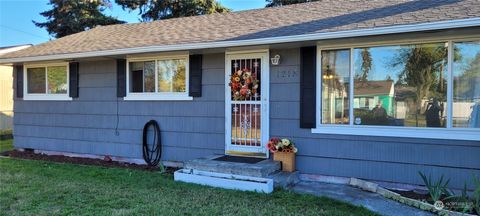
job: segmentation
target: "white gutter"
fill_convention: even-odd
[[[162,45],[108,50],[77,53],[58,54],[41,56],[24,57],[14,58],[0,58],[0,63],[16,63],[36,61],[43,61],[65,59],[73,59],[89,57],[96,57],[133,54],[141,53],[170,51],[189,50],[215,48],[223,48],[245,46],[273,44],[281,43],[298,42],[331,39],[378,35],[402,33],[436,30],[470,27],[480,26],[480,17],[474,18],[455,20],[442,21],[427,23],[414,24],[383,27],[365,29],[341,31],[288,36],[274,37],[255,39],[242,40],[222,41],[198,43],[171,45]]]

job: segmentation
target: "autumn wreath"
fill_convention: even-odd
[[[243,100],[248,99],[255,95],[258,91],[259,84],[259,80],[257,78],[257,72],[252,72],[249,68],[245,68],[237,71],[231,75],[231,77],[229,85],[230,86],[234,101],[235,100]]]

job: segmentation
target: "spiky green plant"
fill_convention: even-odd
[[[473,209],[473,207],[472,202],[470,202],[467,191],[467,184],[465,181],[464,185],[463,190],[462,188],[461,194],[456,195],[452,191],[450,196],[446,197],[445,200],[450,201],[457,203],[452,209],[463,213],[468,213],[472,211]]]
[[[421,177],[424,183],[427,188],[433,203],[440,200],[443,196],[450,196],[453,194],[448,190],[448,186],[450,179],[447,179],[445,182],[443,174],[438,181],[434,181],[433,182],[431,174],[427,179],[426,175],[421,172],[418,173]]]
[[[480,180],[475,174],[473,177],[474,188],[475,187],[472,198],[473,200],[473,207],[478,215],[480,216]]]

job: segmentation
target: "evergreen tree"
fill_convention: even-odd
[[[311,2],[318,1],[320,0],[266,0],[267,2],[266,8],[267,7],[273,7],[287,5],[301,3]]]
[[[49,4],[53,7],[51,10],[45,11],[39,14],[47,18],[47,22],[40,22],[32,21],[35,25],[42,28],[46,28],[50,35],[58,38],[90,29],[100,25],[107,25],[125,23],[111,16],[107,16],[102,13],[106,8],[110,6],[110,2],[107,0],[50,0]]]
[[[139,9],[139,13],[144,21],[148,21],[172,18],[180,17],[184,17],[208,14],[217,13],[224,13],[230,11],[215,0],[116,0],[116,3],[122,6],[123,9],[127,9],[134,10]]]
[[[361,54],[362,62],[361,68],[362,74],[360,79],[364,84],[367,83],[368,79],[369,72],[371,71],[372,67],[372,59],[370,51],[368,48],[362,48]]]

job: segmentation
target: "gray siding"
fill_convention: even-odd
[[[142,158],[141,143],[143,125],[151,119],[157,120],[161,128],[163,149],[162,159],[179,161],[191,159],[216,153],[221,154],[224,150],[224,54],[205,55],[203,66],[204,81],[202,86],[203,96],[190,101],[118,101],[119,122],[118,126],[119,136],[115,135],[117,105],[116,90],[116,64],[115,60],[105,61],[98,61],[80,62],[79,98],[69,101],[26,101],[19,99],[15,99],[15,138],[14,143],[17,148],[31,148],[44,150],[116,156],[130,158]]]
[[[271,66],[271,74],[270,101],[271,105],[270,116],[270,136],[291,137],[298,146],[299,151],[297,155],[297,168],[304,173],[363,178],[364,179],[413,184],[422,184],[418,171],[422,171],[435,176],[445,175],[452,180],[450,185],[457,188],[463,187],[464,181],[471,182],[473,173],[480,176],[480,142],[467,141],[403,138],[335,135],[321,134],[312,134],[310,129],[300,129],[300,110],[299,104],[300,98],[299,49],[290,49],[286,50],[270,50],[271,56],[279,53],[282,57],[282,62],[280,66]]]
[[[147,121],[153,119],[158,121],[162,131],[163,159],[181,161],[217,153],[221,155],[224,151],[224,53],[204,55],[202,96],[190,101],[118,101],[119,122],[118,127],[121,134],[115,135],[117,105],[116,96],[116,61],[93,61],[80,63],[80,97],[71,101],[31,101],[15,100],[15,115],[14,119],[15,147],[25,148],[138,158],[142,158],[141,147],[142,128]],[[303,173],[353,177],[374,180],[415,184],[421,184],[417,171],[422,171],[438,176],[444,174],[451,179],[451,186],[458,188],[462,187],[465,180],[470,181],[472,174],[480,175],[480,142],[465,141],[379,137],[312,134],[310,130],[299,128],[299,100],[300,96],[299,49],[287,49],[285,50],[271,50],[271,55],[280,54],[282,58],[280,66],[271,66],[270,105],[270,136],[291,137],[299,147],[297,158],[297,168]]]

